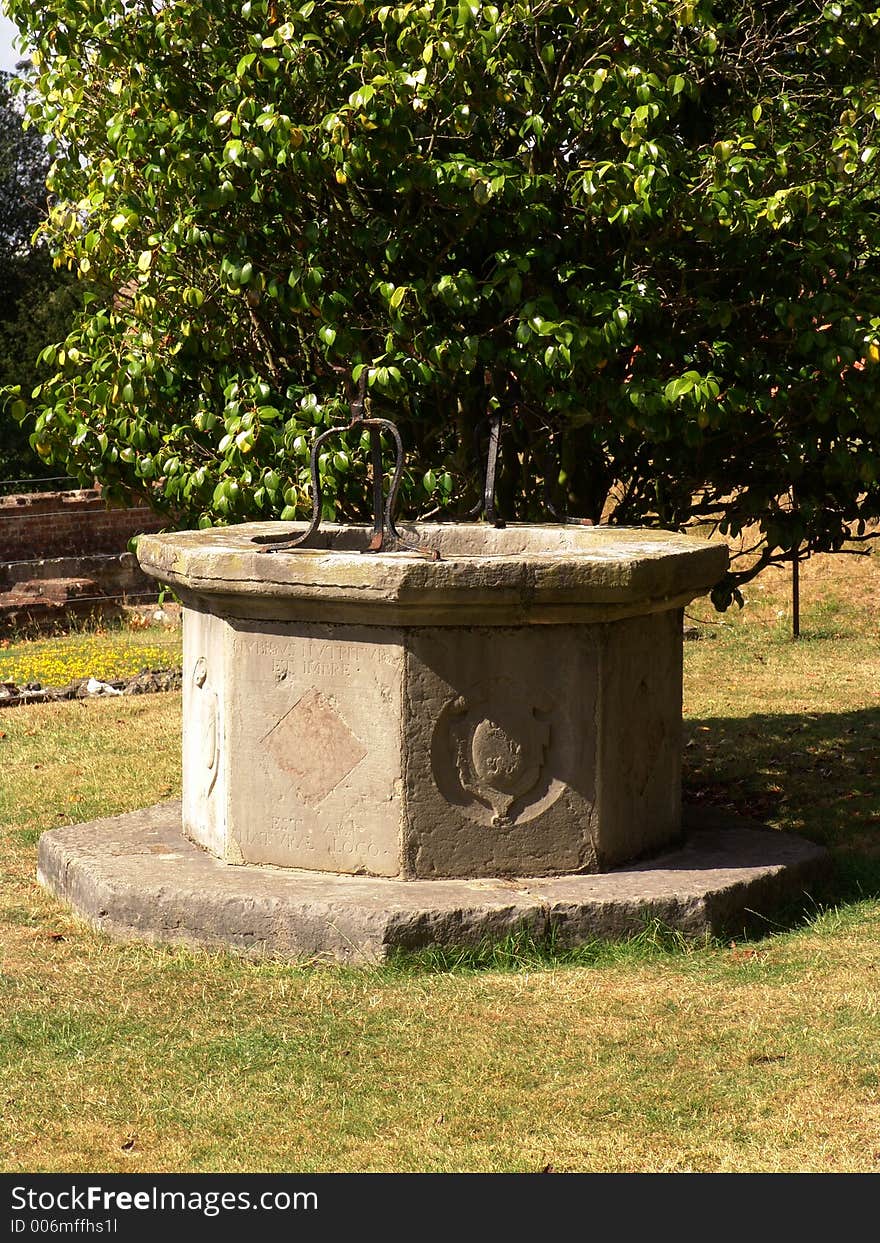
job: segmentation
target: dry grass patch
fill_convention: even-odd
[[[0,716],[0,833],[24,833],[32,843],[44,828],[113,814],[173,797],[179,790],[181,723],[181,698],[178,693],[145,697],[115,697],[99,701],[83,700],[5,709]]]
[[[772,982],[740,977],[728,950],[703,951],[715,969],[706,975],[694,963],[634,962],[600,970],[564,969],[460,977],[243,966],[234,961],[173,952],[78,946],[74,937],[53,947],[65,968],[49,973],[39,1005],[19,1009],[0,1045],[5,1092],[26,1092],[25,1108],[12,1112],[6,1169],[539,1170],[748,1169],[875,1169],[878,1099],[873,1054],[862,1037],[877,1013],[865,983],[851,976],[845,988],[818,993],[814,979],[792,960]],[[811,955],[820,962],[829,940],[819,937]]]

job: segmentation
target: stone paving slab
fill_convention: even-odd
[[[688,811],[682,847],[608,873],[538,878],[404,881],[356,875],[343,876],[265,866],[231,866],[212,857],[182,835],[180,803],[170,802],[119,816],[46,831],[39,841],[38,880],[94,927],[117,939],[229,949],[252,956],[367,962],[381,961],[395,950],[412,950],[431,945],[465,946],[524,930],[540,941],[552,930],[557,947],[632,935],[654,919],[689,936],[736,932],[807,892],[815,895],[829,867],[827,851],[801,838],[766,829],[714,810]]]

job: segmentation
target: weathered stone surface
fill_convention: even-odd
[[[501,530],[482,524],[420,524],[414,536],[440,551],[443,559],[435,563],[411,553],[363,555],[371,533],[369,528],[326,525],[316,536],[319,548],[267,554],[255,540],[272,533],[289,537],[305,529],[298,523],[252,523],[218,529],[142,536],[137,549],[142,569],[173,587],[191,607],[216,609],[242,617],[428,626],[552,624],[609,620],[679,607],[712,588],[727,568],[727,546],[663,531],[512,524]]]
[[[228,831],[243,861],[342,872],[395,876],[400,873],[402,654],[400,635],[379,627],[326,626],[304,623],[261,625],[235,620],[227,623],[226,682],[220,762],[231,775],[227,782]]]
[[[598,870],[603,870],[648,854],[676,840],[681,830],[681,761],[682,661],[681,612],[674,610],[603,626],[602,676],[595,730],[598,774],[597,807],[602,811],[597,833]]]
[[[294,793],[306,805],[316,807],[333,791],[368,754],[368,749],[351,731],[337,709],[325,695],[312,688],[303,695],[262,740],[262,746],[279,768],[291,778]],[[308,748],[303,747],[303,739],[308,739]]]
[[[227,861],[415,878],[533,875],[604,870],[675,840],[680,831],[681,638],[678,610],[610,623],[554,627],[550,643],[546,627],[482,628],[408,628],[268,623],[227,619],[187,609],[184,628],[184,827],[193,840]]]
[[[189,610],[183,630],[183,823],[185,831],[203,848],[230,862],[241,862],[241,855],[228,833],[228,759],[224,760],[226,723],[230,714],[227,706],[228,686],[226,671],[228,623],[209,614]]]
[[[295,524],[258,523],[142,539],[138,551],[146,570],[174,584],[184,599],[184,831],[224,861],[409,878],[546,875],[601,871],[675,841],[680,831],[681,603],[714,583],[726,564],[727,548],[665,532],[568,527],[420,526],[419,538],[443,553],[438,563],[407,553],[363,555],[370,531],[361,527],[326,527],[318,549],[265,553],[267,533],[302,529]]]
[[[687,935],[735,934],[807,890],[815,894],[827,870],[828,853],[801,838],[770,831],[706,810],[685,818],[689,831],[682,847],[647,861],[603,874],[497,880],[411,881],[226,865],[193,845],[181,832],[180,804],[168,803],[127,815],[51,830],[40,838],[38,880],[96,928],[119,939],[233,949],[254,956],[369,962],[383,959],[396,950],[414,950],[431,945],[468,946],[523,930],[539,940],[552,935],[557,946],[573,946],[597,938],[633,935],[654,919]]]
[[[408,631],[403,639],[407,653],[405,681],[402,873],[412,877],[527,875],[597,870],[597,842],[603,815],[597,799],[596,721],[603,670],[604,626],[561,626],[554,629],[550,644],[544,627],[511,628],[431,628]]]

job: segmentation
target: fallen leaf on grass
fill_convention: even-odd
[[[136,1146],[138,1138],[137,1133],[132,1133],[125,1138],[120,1146],[122,1151],[132,1151]]]
[[[786,1060],[786,1054],[755,1054],[748,1057],[748,1063],[752,1065],[766,1064]]]

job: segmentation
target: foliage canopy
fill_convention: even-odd
[[[32,236],[46,213],[46,177],[50,161],[40,134],[23,130],[21,114],[10,91],[9,75],[0,73],[0,386],[20,386],[29,393],[40,377],[35,358],[42,347],[68,329],[73,306],[70,280],[54,272],[47,247],[33,244]],[[45,467],[28,442],[27,433],[0,404],[0,478],[30,478],[46,473]]]
[[[91,283],[87,306],[66,341],[43,355],[55,372],[34,397],[37,449],[120,494],[142,489],[190,523],[301,514],[309,508],[307,458],[314,433],[347,417],[352,380],[366,367],[373,411],[399,421],[410,449],[409,508],[458,513],[473,500],[473,430],[492,407],[505,415],[501,509],[522,519],[546,516],[545,501],[597,520],[678,524],[716,514],[730,535],[760,523],[763,564],[792,550],[839,549],[853,523],[871,523],[880,503],[880,296],[877,159],[880,112],[880,10],[875,2],[687,0],[522,0],[502,5],[441,0],[394,5],[273,0],[7,0],[37,64],[31,118],[53,136],[52,208],[46,231],[58,255]],[[353,515],[368,497],[363,460],[354,443],[322,456],[327,513]],[[715,598],[723,606],[738,575]]]

